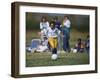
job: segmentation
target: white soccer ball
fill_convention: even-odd
[[[52,54],[51,58],[52,60],[56,60],[58,57],[58,55],[56,54]]]
[[[77,53],[77,49],[73,49],[73,53]]]

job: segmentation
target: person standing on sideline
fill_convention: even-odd
[[[46,17],[44,15],[41,19],[40,25],[41,33],[41,39],[43,42],[44,38],[45,37],[46,37],[47,30],[49,27],[49,22],[48,22]]]
[[[62,29],[61,29],[63,37],[63,49],[66,53],[67,49],[69,53],[70,51],[70,46],[69,42],[70,36],[70,31],[71,23],[67,16],[64,16],[63,22],[62,25]]]

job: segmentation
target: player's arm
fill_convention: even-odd
[[[43,27],[42,22],[40,22],[40,28],[42,31]]]

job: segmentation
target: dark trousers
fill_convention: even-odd
[[[70,49],[69,38],[66,36],[64,36],[63,39],[63,50],[66,51],[68,50],[69,53]]]

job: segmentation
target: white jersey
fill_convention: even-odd
[[[42,37],[46,35],[47,31],[47,30],[49,27],[49,22],[48,21],[46,22],[40,22],[40,26]]]
[[[63,22],[63,25],[67,27],[68,28],[70,28],[71,23],[70,20],[65,20],[67,21]]]
[[[58,28],[53,29],[52,30],[50,26],[47,30],[47,37],[49,38],[50,37],[54,37],[52,38],[57,37],[58,37],[59,33],[60,35],[60,30],[56,29]]]
[[[46,29],[49,27],[49,22],[48,21],[46,22],[40,22],[40,28],[41,30]]]

